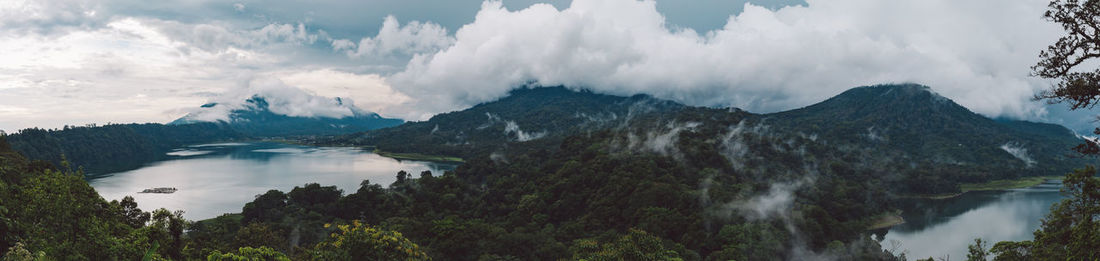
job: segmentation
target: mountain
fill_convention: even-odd
[[[1071,131],[1060,125],[1008,120],[997,121],[975,113],[936,93],[928,87],[914,84],[882,85],[853,88],[825,101],[799,109],[762,116],[770,124],[792,131],[815,135],[820,139],[840,145],[886,151],[912,159],[928,159],[938,164],[950,164],[972,166],[1008,166],[1022,171],[1053,174],[1060,174],[1082,165],[1081,159],[1069,157],[1070,148],[1084,142]]]
[[[957,190],[958,183],[1041,175],[1061,175],[1093,160],[1071,156],[1071,148],[1083,141],[1073,133],[1060,125],[1008,120],[994,120],[975,113],[922,85],[902,84],[858,87],[816,104],[789,111],[767,114],[753,114],[738,109],[694,107],[642,95],[624,97],[552,87],[518,89],[500,100],[481,104],[465,110],[441,114],[423,122],[411,122],[395,127],[318,140],[318,144],[373,146],[384,152],[413,153],[470,158],[526,154],[522,151],[556,151],[563,140],[608,130],[620,150],[652,152],[693,161],[724,162],[728,171],[748,171],[763,175],[776,172],[798,172],[803,157],[820,163],[843,162],[880,174],[901,191],[920,193],[937,193]]]
[[[575,91],[562,87],[540,87],[513,90],[508,96],[497,101],[480,104],[465,110],[439,114],[426,121],[408,123],[398,126],[338,138],[325,143],[368,144],[389,152],[407,152],[464,157],[498,151],[512,143],[557,144],[565,136],[587,130],[601,129],[617,126],[634,119],[656,114],[675,112],[687,107],[678,103],[656,99],[645,95],[626,97],[598,94],[587,91]]]
[[[352,133],[400,125],[404,120],[384,118],[375,113],[365,111],[338,97],[327,102],[343,114],[335,114],[300,116],[288,116],[292,114],[285,112],[281,113],[264,97],[255,94],[241,105],[231,104],[209,103],[204,105],[198,110],[169,123],[169,125],[177,125],[200,122],[217,122],[228,126],[233,129],[248,135],[262,137],[316,135],[330,135]]]

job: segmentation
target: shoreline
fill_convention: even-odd
[[[871,224],[866,230],[872,230],[887,229],[899,225],[906,223],[905,219],[901,216],[902,210],[895,210],[878,216],[872,219],[874,220]]]
[[[285,144],[302,146],[321,147],[332,147],[345,148],[350,147],[368,150],[377,155],[390,158],[397,160],[424,161],[440,163],[460,164],[465,163],[464,159],[457,157],[438,155],[433,155],[417,153],[399,153],[382,151],[374,146],[367,145],[363,146],[340,144],[318,144],[306,142],[301,140],[287,139],[268,139],[270,140],[242,141],[243,142],[268,142]]]
[[[921,194],[899,195],[900,198],[917,199],[923,199],[940,200],[954,198],[970,192],[983,191],[999,191],[1033,187],[1052,180],[1061,180],[1065,176],[1035,176],[1012,179],[995,180],[983,183],[965,183],[959,184],[961,192],[955,193],[931,194]]]
[[[446,156],[436,155],[432,155],[416,153],[402,153],[386,152],[375,148],[372,152],[380,156],[391,158],[398,160],[427,161],[431,162],[446,163],[454,163],[461,164],[466,162],[462,158]]]

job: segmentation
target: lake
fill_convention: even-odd
[[[1051,204],[1060,201],[1064,197],[1058,192],[1062,184],[1054,180],[1031,188],[1002,191],[987,191],[966,193],[957,197],[942,200],[920,199],[908,200],[902,203],[902,215],[906,223],[890,228],[881,243],[884,249],[895,248],[906,251],[909,260],[932,257],[939,258],[949,256],[951,260],[965,260],[968,246],[977,237],[989,242],[989,248],[997,242],[1008,240],[1016,241],[1033,239],[1033,233],[1041,224],[1040,219],[1049,213]]]
[[[363,179],[386,186],[396,180],[397,171],[404,170],[417,178],[422,171],[429,170],[440,176],[443,171],[453,169],[455,165],[429,162],[401,161],[384,157],[357,148],[337,147],[316,147],[292,145],[279,143],[222,143],[190,146],[169,152],[170,159],[148,164],[138,169],[96,176],[88,181],[106,200],[114,200],[133,195],[142,210],[149,211],[159,208],[185,211],[184,217],[191,220],[207,219],[226,213],[238,213],[246,202],[250,202],[258,195],[274,188],[286,192],[297,186],[301,186],[307,183],[318,183],[324,186],[335,185],[346,193],[355,193]],[[174,194],[136,193],[143,190],[157,187],[173,187],[179,189]]]

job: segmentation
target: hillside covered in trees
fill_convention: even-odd
[[[182,218],[182,212],[163,209],[144,212],[130,196],[121,200],[105,201],[83,178],[83,173],[69,169],[58,169],[46,161],[29,161],[13,150],[4,137],[0,136],[0,259],[5,260],[277,260],[289,260],[287,254],[279,252],[259,242],[272,235],[254,226],[245,227],[235,241],[224,246],[225,251],[207,251],[197,245],[206,243],[200,235],[192,231],[202,227]],[[397,232],[382,229],[356,222],[326,226],[325,237],[314,244],[301,247],[294,259],[335,260],[351,260],[355,258],[366,258],[374,260],[426,259],[426,254],[415,244]]]
[[[106,202],[59,158],[57,163],[26,160],[11,149],[16,145],[2,147],[4,184],[0,184],[4,255],[38,255],[64,259],[133,259],[146,254],[173,260],[250,257],[274,259],[351,260],[354,257],[443,260],[897,260],[903,258],[883,250],[868,228],[882,216],[890,214],[898,197],[914,193],[958,192],[958,183],[1055,172],[1089,159],[1031,154],[1038,151],[1068,150],[1078,138],[1056,126],[1037,123],[994,121],[970,112],[919,85],[859,87],[820,104],[780,114],[750,114],[736,109],[692,107],[645,96],[619,97],[553,87],[514,91],[511,97],[424,121],[348,136],[313,138],[317,144],[370,145],[384,151],[460,156],[466,161],[456,169],[445,173],[396,173],[397,181],[391,184],[362,183],[357,191],[340,191],[329,184],[307,184],[288,191],[271,190],[242,206],[241,213],[191,222],[168,210],[142,212],[132,200]],[[27,132],[7,136],[11,140],[62,136],[46,149],[104,133],[99,142],[80,146],[99,146],[109,140],[124,140],[119,144],[156,144],[165,139],[166,145],[241,137],[225,125],[112,125],[87,129]],[[46,230],[37,229],[33,216],[61,217]],[[196,137],[174,131],[185,126],[207,131]],[[134,153],[145,150],[165,149],[150,145],[130,147]],[[992,135],[965,139],[966,133],[988,133]],[[907,105],[886,108],[884,102]],[[55,193],[65,194],[59,198],[44,198]]]
[[[997,121],[972,112],[924,86],[911,84],[858,87],[820,103],[790,111],[768,114],[755,114],[732,108],[692,107],[646,96],[622,97],[572,90],[561,87],[537,87],[513,91],[511,96],[465,110],[441,114],[423,122],[411,122],[400,126],[350,135],[315,139],[316,144],[370,146],[386,152],[419,153],[466,158],[489,155],[506,155],[518,153],[517,149],[536,147],[553,151],[564,137],[603,130],[632,131],[636,142],[646,138],[661,138],[663,143],[675,143],[679,138],[707,143],[736,165],[746,157],[767,157],[751,153],[760,149],[745,145],[729,144],[732,137],[748,132],[787,139],[783,142],[805,139],[813,146],[821,146],[823,151],[811,156],[832,158],[884,173],[880,178],[892,185],[891,191],[908,194],[957,193],[959,183],[1066,173],[1095,159],[1072,157],[1070,149],[1085,141],[1060,125],[1006,120]],[[701,134],[699,129],[721,129]],[[789,168],[801,166],[772,162]]]
[[[213,123],[205,123],[181,125],[167,125],[152,123],[145,124],[112,124],[101,126],[92,125],[79,127],[67,127],[52,130],[33,128],[5,135],[12,149],[31,159],[45,161],[59,167],[64,160],[75,169],[83,168],[86,173],[99,174],[136,168],[146,163],[167,158],[164,152],[186,145],[210,142],[244,139],[250,137],[226,126]]]

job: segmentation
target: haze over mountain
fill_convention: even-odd
[[[211,122],[223,124],[248,135],[260,137],[306,135],[327,135],[351,133],[399,125],[403,120],[383,118],[376,113],[367,111],[357,107],[351,99],[338,97],[326,97],[310,93],[298,88],[289,86],[277,80],[258,80],[250,83],[250,88],[233,93],[224,94],[197,108],[190,109],[188,114],[169,123],[175,125],[203,122]]]
[[[387,152],[414,152],[468,158],[493,154],[502,155],[514,154],[517,149],[551,147],[565,137],[609,129],[629,134],[625,147],[666,153],[675,151],[682,138],[710,144],[717,150],[738,150],[729,144],[731,137],[747,133],[784,140],[800,140],[823,149],[812,156],[848,161],[866,161],[880,172],[933,172],[951,182],[970,182],[999,178],[1063,173],[1089,161],[1069,156],[1069,149],[1083,141],[1073,132],[1059,125],[1018,121],[996,121],[975,113],[932,91],[929,87],[913,84],[871,86],[854,88],[819,103],[795,110],[766,114],[755,114],[736,109],[693,107],[644,95],[626,97],[598,94],[559,87],[538,87],[513,91],[505,98],[459,111],[441,114],[422,122],[411,122],[395,127],[318,141],[329,144],[370,145]],[[846,159],[838,155],[867,158],[862,160]],[[732,160],[747,155],[725,155]]]
[[[973,112],[940,95],[927,86],[906,84],[902,85],[884,85],[854,88],[822,102],[799,109],[765,115],[765,122],[787,130],[806,133],[827,141],[858,147],[867,147],[903,151],[914,159],[931,159],[936,162],[965,165],[1006,165],[1041,172],[1064,170],[1067,163],[1074,161],[1068,158],[1069,149],[1083,141],[1071,131],[1061,125],[1008,120],[996,121]]]
[[[333,106],[347,110],[351,115],[324,115],[296,116],[292,114],[280,113],[266,98],[257,95],[245,100],[244,105],[236,108],[216,103],[210,103],[202,105],[203,110],[189,114],[169,123],[169,125],[179,125],[203,122],[212,122],[225,124],[233,129],[252,136],[266,137],[277,136],[313,135],[327,135],[351,133],[400,125],[404,120],[384,118],[375,113],[365,111],[338,97],[331,100]],[[226,112],[224,118],[210,118],[211,114]]]
[[[961,5],[955,2],[910,0],[894,4],[847,0],[825,1],[730,1],[684,4],[679,1],[591,1],[482,1],[446,3],[250,3],[203,2],[181,7],[166,3],[138,6],[107,0],[102,4],[75,5],[64,1],[24,1],[12,6],[0,6],[2,30],[0,49],[9,51],[0,100],[0,128],[9,132],[28,127],[57,128],[67,125],[114,122],[167,122],[182,116],[181,110],[207,103],[207,98],[248,88],[249,79],[277,79],[326,96],[354,98],[359,106],[388,117],[418,120],[504,97],[510,89],[528,82],[589,88],[601,93],[629,96],[642,93],[695,106],[732,106],[758,112],[782,111],[809,105],[854,86],[888,82],[918,82],[932,85],[942,94],[985,116],[1052,121],[1080,116],[1048,113],[1065,107],[1045,107],[1028,99],[1050,83],[1027,76],[1038,52],[1059,36],[1062,28],[1038,18],[1047,6],[1043,1],[1000,2],[985,0]],[[371,94],[402,99],[367,99]]]

